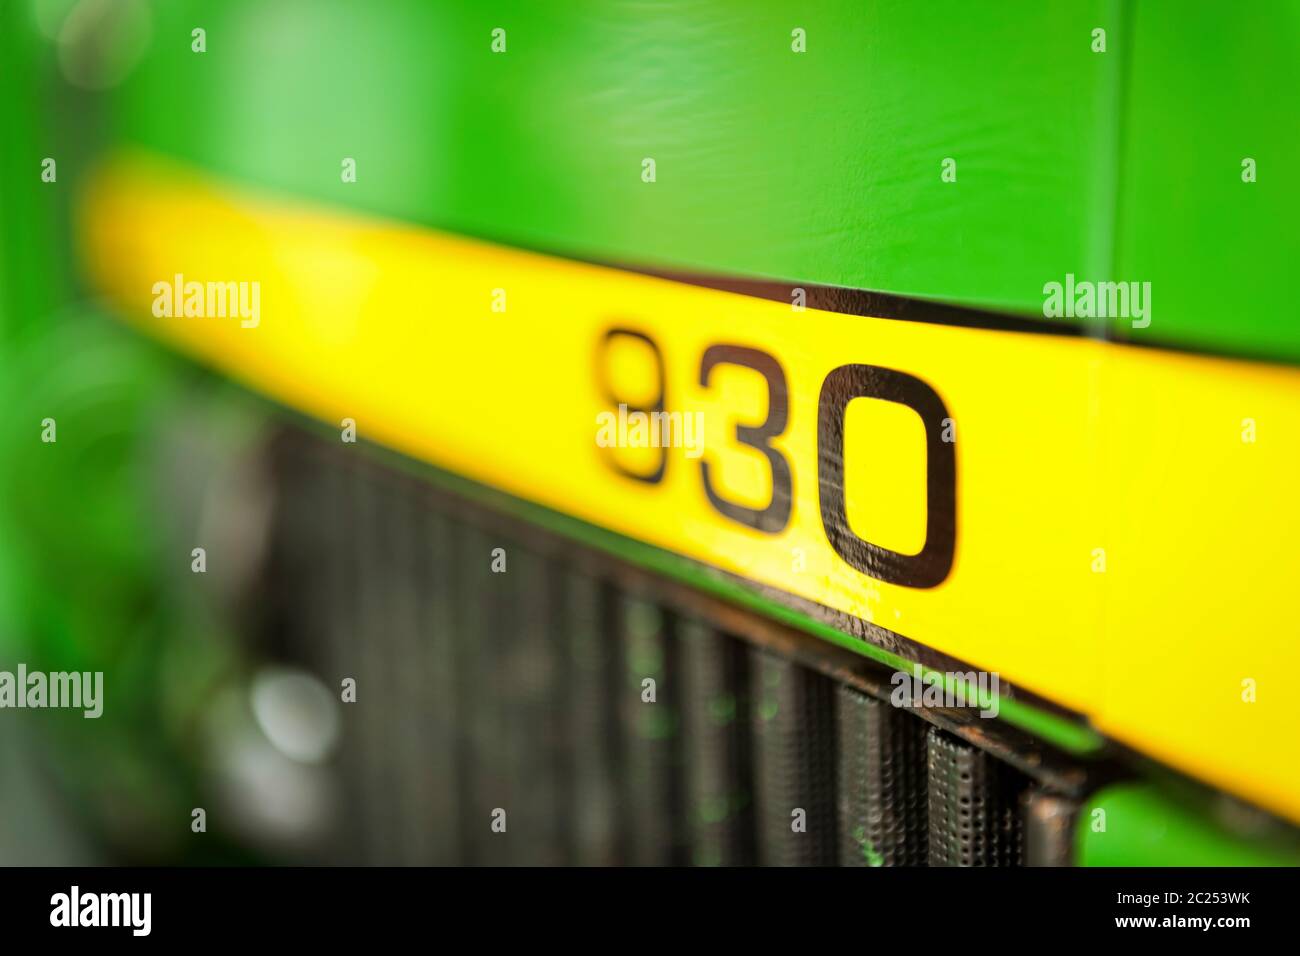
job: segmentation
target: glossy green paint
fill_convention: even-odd
[[[66,266],[54,254],[55,223],[67,218],[58,214],[64,209],[58,184],[41,181],[44,158],[64,159],[55,143],[53,118],[41,108],[41,92],[49,87],[54,67],[52,52],[33,33],[25,4],[6,2],[0,4],[0,224],[0,355],[12,339],[31,327],[38,317],[68,297]]]
[[[1300,324],[1283,278],[1300,256],[1300,190],[1285,170],[1300,144],[1292,107],[1300,98],[1300,0],[1260,2],[1247,13],[1206,0],[969,3],[964,0],[828,2],[794,10],[786,3],[674,0],[650,7],[628,0],[563,4],[316,0],[231,0],[218,6],[183,0],[156,7],[147,58],[114,97],[121,138],[271,190],[550,251],[594,258],[884,290],[1042,317],[1045,282],[1077,279],[1152,282],[1152,324],[1136,331],[1127,317],[1109,322],[1111,333],[1153,343],[1300,360]],[[1258,183],[1242,184],[1240,162],[1249,155],[1261,164]],[[207,30],[207,52],[191,52],[191,30]],[[357,160],[357,182],[340,180],[345,156]],[[495,28],[505,29],[505,53],[491,51]],[[806,53],[793,52],[793,30],[805,30]],[[956,182],[940,177],[946,158],[956,161]],[[655,160],[655,182],[641,179],[646,158]],[[1096,29],[1105,29],[1105,52],[1094,52]]]
[[[1200,794],[1180,793],[1176,783],[1164,788],[1152,783],[1126,783],[1110,786],[1094,794],[1080,814],[1076,826],[1077,864],[1092,866],[1300,866],[1300,846],[1295,829],[1281,826],[1261,827],[1254,834],[1244,825],[1228,826],[1216,820],[1206,799]]]
[[[1120,60],[1091,52],[1090,29],[1117,16],[1109,2],[971,4],[963,1],[812,4],[708,2],[430,3],[420,0],[366,4],[328,0],[230,0],[218,6],[175,1],[158,10],[150,55],[118,98],[122,137],[228,176],[289,193],[553,251],[601,258],[871,288],[1031,312],[1041,309],[1044,280],[1106,269],[1094,211],[1113,208],[1111,88]],[[190,28],[207,29],[207,53],[190,52]],[[357,159],[358,182],[341,183],[342,158]],[[495,27],[506,29],[506,53],[490,50]],[[957,182],[941,181],[943,159],[956,160]],[[806,30],[806,53],[792,51],[795,28]],[[641,179],[645,158],[656,160],[656,182]]]
[[[1146,330],[1129,330],[1128,338],[1156,344],[1175,343],[1203,349],[1291,359],[1300,358],[1300,301],[1289,289],[1300,267],[1300,182],[1295,175],[1300,149],[1300,4],[1289,0],[1243,4],[1179,0],[1148,0],[1136,5],[1124,129],[1117,278],[1151,281],[1153,293],[1152,323]],[[1254,159],[1256,182],[1243,182],[1243,160]]]

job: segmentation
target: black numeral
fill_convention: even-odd
[[[818,403],[818,474],[820,513],[829,543],[845,562],[863,573],[884,582],[914,588],[933,588],[947,579],[954,561],[956,529],[956,472],[955,439],[945,440],[946,425],[952,420],[942,399],[928,383],[902,371],[864,364],[848,364],[834,369],[823,382]],[[902,404],[919,415],[925,430],[926,462],[926,532],[922,551],[913,555],[896,552],[859,537],[849,526],[845,496],[844,425],[848,403],[863,396]],[[768,389],[768,413],[761,425],[735,425],[736,441],[761,453],[768,461],[772,479],[772,497],[765,508],[754,508],[723,498],[714,487],[710,462],[701,460],[701,478],[708,501],[720,514],[743,525],[771,535],[783,531],[790,521],[793,501],[793,475],[789,460],[770,443],[786,430],[790,411],[786,375],[774,356],[752,347],[718,343],[707,348],[700,362],[699,385],[708,388],[714,367],[727,364],[752,369],[762,374]],[[608,329],[599,343],[596,360],[598,381],[603,395],[612,405],[629,404],[618,397],[608,377],[608,351],[612,342],[622,336],[646,344],[652,351],[658,383],[658,393],[650,406],[627,406],[652,416],[665,412],[665,364],[659,347],[647,334],[627,328]],[[660,445],[658,463],[651,472],[635,472],[623,466],[611,453],[610,463],[621,475],[655,485],[664,479],[668,458],[665,443]]]
[[[768,461],[772,477],[772,498],[764,509],[751,508],[725,499],[716,492],[711,481],[709,463],[701,460],[701,471],[706,496],[715,509],[725,516],[746,526],[771,534],[782,532],[789,520],[792,506],[792,473],[789,463],[783,455],[767,443],[785,430],[788,418],[788,395],[785,375],[776,359],[767,353],[748,347],[721,344],[711,346],[704,352],[700,367],[699,384],[707,388],[713,368],[721,364],[729,364],[756,370],[764,376],[768,390],[768,415],[760,426],[736,425],[735,434],[739,442],[762,453]]]
[[[885,582],[916,588],[932,588],[945,580],[951,570],[955,548],[956,508],[955,477],[955,441],[943,441],[944,422],[950,417],[941,397],[925,382],[909,374],[877,366],[854,364],[835,368],[824,381],[819,398],[818,425],[820,511],[830,544],[847,563],[864,573]],[[927,465],[926,537],[923,549],[917,555],[907,555],[878,546],[857,536],[849,527],[844,494],[844,421],[847,404],[857,397],[871,397],[905,405],[917,413],[925,426]]]
[[[656,342],[647,334],[627,328],[613,328],[606,331],[597,348],[596,363],[597,381],[606,400],[614,406],[627,405],[630,410],[640,411],[650,415],[652,424],[658,420],[655,416],[665,411],[665,367],[662,354]],[[650,407],[632,406],[616,395],[608,377],[608,354],[611,343],[620,336],[642,342],[649,346],[653,354],[656,367],[658,386],[657,396]],[[614,469],[627,477],[650,484],[656,484],[662,481],[665,475],[668,457],[667,449],[661,441],[658,449],[659,457],[657,466],[651,472],[637,472],[627,468],[618,461],[613,449],[607,449],[607,460]]]

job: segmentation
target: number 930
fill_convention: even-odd
[[[956,442],[951,417],[942,399],[930,385],[909,373],[870,364],[843,364],[831,370],[821,382],[817,406],[817,471],[820,513],[827,540],[839,557],[857,570],[879,581],[914,588],[932,588],[943,582],[950,573],[955,550],[956,522]],[[916,414],[924,425],[926,459],[925,476],[925,539],[919,552],[910,554],[892,550],[860,537],[849,525],[844,490],[844,422],[849,403],[858,398],[870,398],[901,404]],[[759,349],[739,344],[717,343],[704,348],[698,367],[698,386],[709,389],[716,368],[731,364],[758,372],[766,383],[768,412],[760,425],[734,425],[734,440],[762,455],[771,474],[771,497],[763,508],[727,499],[719,490],[707,454],[697,463],[703,490],[712,508],[724,518],[765,534],[776,535],[788,526],[792,514],[794,463],[771,442],[785,433],[789,418],[789,387],[784,369],[774,356]],[[608,328],[597,344],[597,379],[605,400],[651,415],[663,413],[668,406],[665,363],[661,349],[649,334],[627,327]],[[655,384],[650,395],[621,400],[611,379],[610,356],[612,348],[631,343],[649,352]],[[652,486],[663,481],[668,467],[667,447],[662,447],[646,469],[632,470],[610,456],[610,466],[623,476]]]

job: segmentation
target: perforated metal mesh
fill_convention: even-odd
[[[756,860],[753,823],[752,754],[750,727],[751,699],[747,650],[741,642],[728,638],[697,620],[683,619],[678,630],[683,660],[685,777],[691,858],[695,865],[746,865]]]
[[[936,866],[985,867],[1019,865],[1022,861],[1022,827],[1019,802],[1025,783],[1019,775],[984,752],[937,729],[931,729],[928,739],[929,802],[929,865]]]
[[[766,865],[834,865],[837,857],[835,794],[835,756],[834,685],[824,676],[763,651],[753,651],[751,661],[756,703],[752,721],[755,744],[755,775],[757,796],[759,860]]]
[[[843,865],[878,866],[923,865],[927,862],[927,818],[926,725],[914,716],[843,685],[837,689],[839,760],[838,796],[839,804],[840,861]]]

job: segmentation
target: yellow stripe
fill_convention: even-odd
[[[1296,494],[1300,375],[1295,369],[1136,349],[1075,338],[947,327],[832,314],[489,245],[412,227],[251,196],[137,157],[104,171],[86,203],[85,238],[96,280],[133,322],[279,399],[331,422],[353,417],[362,436],[556,509],[872,622],[974,664],[1088,715],[1099,729],[1150,755],[1294,818],[1300,818],[1300,737],[1288,698],[1300,655],[1293,606],[1300,507]],[[854,567],[828,543],[818,479],[818,396],[833,370],[852,363],[905,372],[932,388],[955,424],[955,547],[942,580],[911,586],[879,580]],[[769,394],[760,372],[723,360],[701,385],[701,360],[713,345],[753,348],[776,358],[789,389],[788,422],[771,444],[791,471],[789,520],[774,534],[748,527],[711,504],[689,448],[670,448],[659,484],[631,479],[617,469],[653,472],[661,460],[655,451],[598,447],[598,414],[612,406],[601,379],[631,406],[652,403],[660,387],[655,353],[641,338],[616,334],[602,354],[598,344],[614,327],[645,333],[661,351],[666,408],[705,416],[704,460],[720,497],[761,511],[773,493],[767,457],[736,442],[735,426],[763,423]],[[847,524],[854,534],[905,555],[926,543],[926,423],[898,402],[868,398],[850,402],[844,414]],[[155,282],[187,279],[260,282],[260,324],[248,329],[233,319],[152,316]],[[496,289],[504,290],[506,312],[492,311]],[[1242,699],[1245,680],[1255,681],[1255,703]]]

